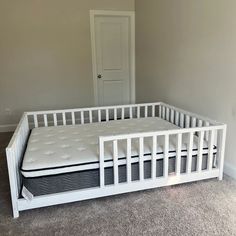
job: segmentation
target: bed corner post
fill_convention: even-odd
[[[220,156],[219,165],[219,175],[218,179],[221,180],[223,179],[223,175],[224,163],[225,150],[226,134],[227,126],[228,125],[224,124],[221,131],[220,140],[220,151],[219,158]]]
[[[15,169],[15,162],[14,158],[15,158],[13,150],[10,148],[6,148],[6,152],[7,160],[8,171],[10,187],[11,196],[12,204],[13,217],[16,218],[20,217],[19,216],[18,203],[18,190],[16,174]]]

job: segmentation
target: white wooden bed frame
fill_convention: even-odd
[[[127,105],[59,110],[29,112],[25,112],[22,117],[6,150],[12,203],[13,215],[14,218],[19,217],[19,212],[24,210],[66,203],[95,198],[135,191],[183,183],[217,177],[217,178],[222,181],[223,173],[224,156],[226,133],[226,125],[160,102],[154,103]],[[20,166],[27,143],[31,128],[42,126],[52,126],[74,124],[82,124],[87,123],[109,121],[109,119],[118,119],[118,114],[120,114],[120,119],[129,119],[143,117],[152,117],[156,116],[168,121],[182,128],[171,130],[129,134],[106,136],[99,137],[100,186],[92,188],[39,196],[34,197],[30,202],[20,197],[20,193],[22,185],[21,181]],[[114,185],[104,185],[104,142],[113,142],[113,155]],[[127,140],[127,156],[126,160],[127,170],[127,182],[123,183],[118,183],[118,140]],[[152,157],[152,177],[144,180],[143,155],[144,138],[151,136],[153,140]],[[136,181],[131,181],[131,153],[132,139],[139,138],[139,168],[140,178]],[[157,136],[164,136],[165,143],[164,148],[164,164],[162,177],[157,177],[153,174],[156,167],[156,142]],[[175,134],[177,138],[176,153],[176,163],[175,174],[168,174],[168,156],[169,136]],[[180,167],[182,140],[182,135],[187,132],[189,135],[186,173],[180,173]],[[193,134],[198,134],[198,146],[197,167],[197,171],[191,171],[193,138]],[[207,170],[201,170],[203,144],[204,139],[208,141],[209,147]],[[213,156],[213,148],[215,144],[217,148],[216,166],[212,168]]]

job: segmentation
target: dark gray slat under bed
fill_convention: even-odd
[[[23,185],[35,196],[50,194],[68,191],[83,189],[88,188],[95,187],[99,186],[99,169],[90,169],[92,170],[87,170],[61,174],[46,176],[38,177],[26,178],[22,176]],[[113,184],[114,182],[113,167],[106,167],[105,170],[105,185]],[[139,163],[133,163],[131,167],[132,181],[139,180]],[[146,179],[151,178],[151,161],[144,161],[144,178]],[[119,168],[119,183],[126,182],[126,165],[120,165]],[[163,176],[163,159],[158,159],[156,165],[156,176],[159,177]],[[175,157],[171,157],[169,160],[169,173],[175,172]],[[181,158],[181,173],[186,173],[186,162],[187,158],[185,156]],[[207,168],[208,154],[203,154],[202,169],[203,170]],[[192,171],[196,171],[197,161],[197,156],[193,156],[192,161]]]

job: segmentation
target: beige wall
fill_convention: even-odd
[[[236,156],[235,152],[236,140],[236,13],[235,15],[236,4],[236,0],[150,0],[146,1],[140,0],[136,0],[136,45],[137,91],[137,101],[141,102],[148,101],[157,101],[161,100],[210,117],[228,123],[228,128],[226,158],[227,166],[231,171],[236,170]]]
[[[1,0],[0,3],[0,125],[13,123],[17,123],[22,112],[29,110],[68,108],[88,106],[94,105],[92,74],[91,44],[90,39],[89,9],[116,10],[134,10],[134,0],[27,0]],[[6,108],[10,108],[13,115],[7,115]]]

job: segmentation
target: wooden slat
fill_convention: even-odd
[[[182,134],[180,133],[178,134],[177,135],[177,144],[176,151],[177,149],[176,153],[177,151],[176,160],[176,175],[180,175],[181,171],[181,159],[182,143]]]
[[[152,105],[152,117],[155,117],[155,105]]]
[[[179,112],[176,111],[175,114],[175,125],[179,126]]]
[[[127,169],[127,182],[130,183],[131,181],[131,140],[129,137],[127,140],[127,159],[126,157],[127,161],[126,159],[127,163],[126,167]]]
[[[105,110],[106,114],[106,121],[109,121],[109,110],[107,109]]]
[[[169,121],[170,121],[170,110],[167,106],[166,111],[166,120]]]
[[[166,110],[164,106],[162,106],[162,113],[161,111],[162,115],[162,119],[165,119],[165,110]]]
[[[114,140],[113,143],[113,161],[114,165],[113,163],[114,179],[114,183],[116,186],[119,182],[118,164],[118,144],[117,140]]]
[[[152,179],[155,179],[156,177],[156,167],[157,153],[156,155],[157,151],[157,136],[153,136],[152,139],[152,173],[151,171],[152,175]]]
[[[100,181],[100,187],[104,187],[104,141],[103,143],[100,139],[99,144],[99,165]]]
[[[114,112],[114,120],[117,120],[117,109],[115,107]]]
[[[196,127],[196,118],[194,117],[192,117],[191,122],[191,126],[192,128]]]
[[[206,138],[204,139],[208,141],[209,139],[209,131],[206,131],[205,134],[204,138]],[[211,126],[210,125],[210,123],[206,121],[205,123],[204,121],[204,125],[207,127]]]
[[[159,117],[162,118],[162,107],[163,106],[159,105]]]
[[[137,118],[140,118],[140,106],[137,106]]]
[[[75,125],[75,112],[71,112],[72,121],[72,125]]]
[[[84,111],[81,111],[80,115],[81,123],[82,124],[84,124]]]
[[[200,118],[198,121],[198,127],[202,127],[203,122]]]
[[[44,121],[44,126],[47,127],[48,127],[48,123],[47,114],[45,114],[43,115]]]
[[[98,113],[98,122],[101,122],[101,110],[99,108]]]
[[[182,113],[180,113],[180,127],[183,128],[184,128],[184,114]]]
[[[57,126],[57,114],[55,112],[53,115],[54,126]]]
[[[36,127],[38,127],[38,122],[37,115],[35,114],[33,115],[34,119],[34,127],[38,128]]]
[[[133,117],[133,108],[131,106],[129,109],[129,116],[131,120]]]
[[[189,128],[190,126],[190,116],[188,115],[186,115],[185,126],[185,128]]]
[[[64,111],[62,114],[63,121],[63,125],[66,125],[66,116]]]
[[[168,170],[169,166],[168,168],[169,162],[169,135],[165,135],[164,150],[164,170],[163,174],[164,172],[164,177],[167,178],[168,176]]]
[[[89,123],[92,123],[92,110],[89,110]]]
[[[199,133],[198,144],[198,154],[197,167],[197,171],[200,172],[202,171],[202,161],[203,149],[203,145],[204,131],[200,131]]]
[[[124,120],[125,114],[125,112],[123,111],[125,111],[123,107],[122,108],[122,112],[121,110],[122,114],[121,115],[121,119]]]
[[[145,115],[144,113],[145,117],[145,119],[148,115],[148,106],[145,105],[145,109],[144,107],[145,111]]]
[[[139,174],[140,180],[141,182],[144,178],[144,167],[143,163],[144,147],[144,139],[145,138],[141,137],[139,139]]]
[[[174,111],[175,110],[171,109],[170,116],[170,121],[173,125],[174,123]]]
[[[211,130],[210,132],[210,136],[209,140],[210,139],[208,143],[209,144],[208,151],[209,149],[208,158],[208,167],[207,165],[208,170],[212,170],[213,159],[214,145],[215,134],[215,130]]]
[[[189,135],[188,147],[187,162],[187,173],[191,173],[192,162],[192,158],[193,142],[193,132],[190,132]]]

